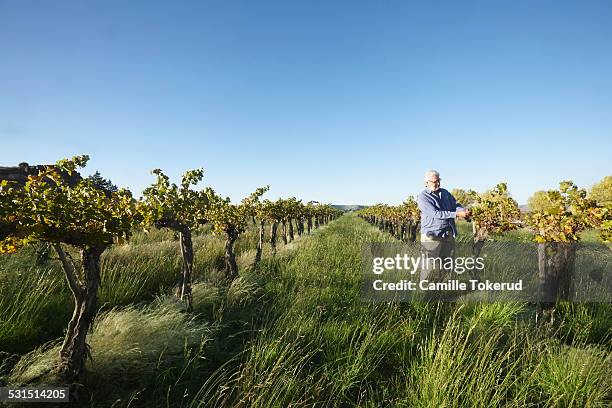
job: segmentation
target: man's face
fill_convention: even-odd
[[[426,185],[429,190],[436,192],[439,190],[440,186],[440,178],[435,176],[431,176],[426,182]]]

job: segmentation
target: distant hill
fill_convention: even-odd
[[[364,205],[342,205],[332,204],[332,208],[333,207],[342,211],[356,211],[368,207]]]

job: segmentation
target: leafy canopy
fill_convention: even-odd
[[[189,170],[182,175],[180,186],[170,182],[169,177],[159,169],[155,169],[151,172],[156,176],[156,181],[144,190],[140,209],[146,225],[154,225],[162,222],[175,221],[191,228],[195,227],[206,222],[205,213],[208,202],[208,195],[203,191],[195,191],[191,187],[196,185],[203,179],[204,169]]]
[[[528,200],[527,204],[530,211],[535,212],[539,212],[546,211],[558,205],[552,200],[547,191],[536,191]]]
[[[590,197],[595,200],[598,204],[603,206],[607,205],[612,204],[612,176],[605,176],[599,183],[597,183],[591,188]]]
[[[476,223],[478,229],[477,233],[483,238],[490,234],[500,234],[504,232],[513,230],[518,228],[521,214],[517,203],[509,194],[506,183],[498,183],[496,187],[481,194],[470,191],[470,200],[473,206],[470,208],[472,220]]]
[[[140,221],[136,203],[129,191],[125,189],[111,192],[101,190],[89,179],[81,179],[71,187],[61,174],[73,175],[77,168],[84,167],[90,158],[85,155],[58,161],[55,166],[47,166],[35,176],[29,176],[25,185],[4,181],[0,185],[0,252],[10,253],[29,242],[40,241],[70,244],[79,247],[110,245],[115,239],[127,237],[132,227]]]
[[[472,205],[475,203],[474,198],[475,194],[478,194],[474,190],[454,189],[450,192],[459,204],[460,203],[464,208]]]
[[[213,224],[213,232],[217,234],[228,234],[236,236],[246,230],[249,218],[256,213],[256,206],[261,196],[270,188],[267,186],[258,189],[247,197],[239,204],[232,204],[229,197],[222,197],[215,192],[212,188],[207,188],[205,193],[208,203],[205,213],[205,218]]]
[[[580,240],[580,232],[589,227],[600,228],[602,239],[610,241],[610,217],[612,213],[608,207],[599,207],[594,199],[588,197],[585,189],[579,189],[572,181],[562,181],[558,190],[551,190],[547,192],[547,200],[552,204],[547,208],[528,214],[527,222],[535,232],[535,241],[540,243],[551,242],[575,242]]]

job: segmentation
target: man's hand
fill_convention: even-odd
[[[469,217],[470,213],[470,210],[468,209],[457,210],[456,213],[457,217],[465,218]]]

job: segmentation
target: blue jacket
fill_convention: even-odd
[[[426,234],[430,233],[437,237],[441,237],[448,236],[451,232],[454,237],[458,236],[455,221],[456,215],[456,211],[463,208],[447,190],[441,188],[437,191],[440,196],[427,189],[420,193],[417,200],[419,208],[421,212],[421,233]]]

